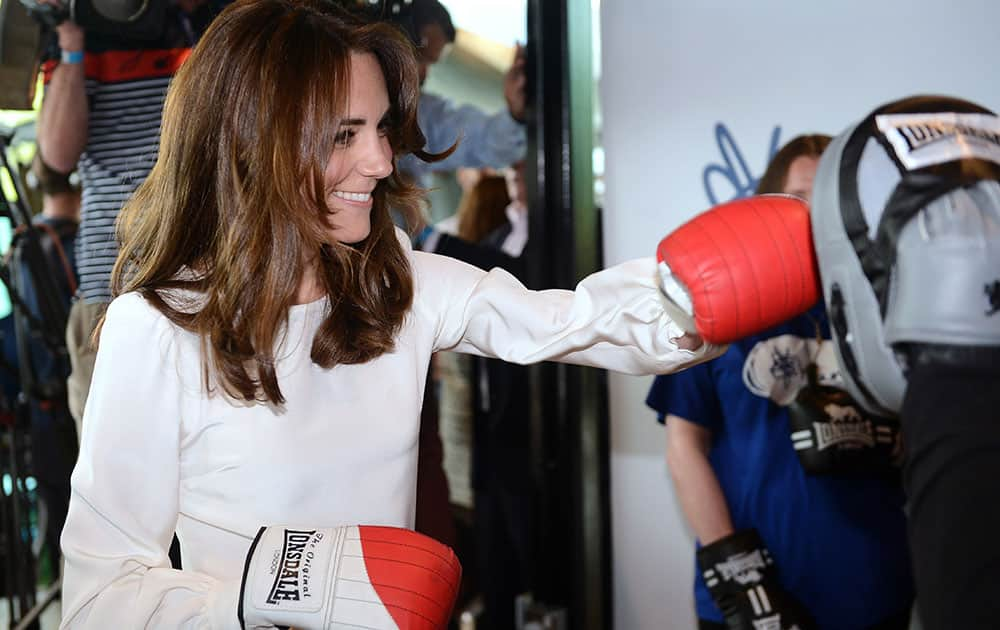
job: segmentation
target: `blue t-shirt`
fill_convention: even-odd
[[[835,384],[839,376],[821,304],[807,314],[788,321],[760,335],[737,341],[719,358],[672,375],[657,377],[645,402],[658,412],[661,423],[668,412],[710,429],[713,437],[709,458],[726,499],[735,529],[756,528],[774,557],[782,585],[804,604],[822,628],[845,630],[864,628],[908,609],[914,599],[901,485],[882,479],[807,476],[798,461],[789,436],[789,420],[786,406],[805,382],[805,369],[812,360],[818,364],[821,382]],[[722,622],[722,616],[696,569],[695,590],[697,613],[701,619]],[[817,340],[817,327],[826,341]]]

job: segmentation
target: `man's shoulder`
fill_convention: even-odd
[[[127,86],[130,82],[142,82],[148,79],[170,79],[189,55],[192,49],[190,38],[180,26],[171,23],[164,27],[160,35],[150,38],[127,37],[120,34],[90,30],[86,33],[86,44],[85,71],[88,79],[103,84],[123,84]]]
[[[87,79],[118,93],[126,89],[147,90],[151,81],[156,82],[165,91],[167,84],[190,54],[191,49],[186,47],[176,48],[113,48],[97,51],[88,50],[85,60],[85,73]]]
[[[61,217],[49,217],[41,215],[37,215],[34,220],[36,227],[40,227],[42,232],[43,237],[54,234],[63,239],[75,237],[79,226],[79,221],[71,218]]]
[[[419,97],[419,108],[432,107],[443,107],[448,105],[451,101],[445,97],[435,93],[421,90]]]

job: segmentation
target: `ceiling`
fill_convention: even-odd
[[[526,20],[527,4],[526,0],[440,0],[449,11],[456,27],[475,34],[481,37],[511,47],[515,41],[523,42],[526,37]]]
[[[526,0],[441,0],[449,11],[458,32],[456,38],[454,54],[458,57],[476,60],[499,72],[504,72],[509,66],[513,57],[514,45],[519,42],[523,44],[526,39]]]

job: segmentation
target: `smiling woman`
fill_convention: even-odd
[[[330,215],[329,220],[331,226],[330,243],[357,243],[368,237],[371,227],[372,194],[378,182],[393,173],[392,148],[388,139],[389,123],[389,100],[384,78],[374,54],[352,53],[350,64],[351,77],[348,115],[341,122],[335,138],[335,147],[324,172],[325,204]],[[299,302],[319,299],[319,295],[303,296],[303,291],[309,288],[304,280]]]
[[[160,157],[149,177],[123,211],[119,227],[123,245],[113,279],[115,295],[138,290],[175,324],[209,338],[209,359],[220,371],[219,387],[236,398],[255,401],[262,386],[266,399],[279,404],[284,400],[275,378],[273,349],[288,307],[327,295],[334,299],[330,330],[319,334],[315,358],[322,366],[365,361],[389,349],[412,298],[412,285],[387,207],[413,216],[418,192],[392,175],[392,155],[419,151],[425,141],[415,122],[417,88],[410,44],[387,24],[356,24],[341,36],[352,18],[323,17],[276,3],[236,3],[231,20],[217,19],[174,81],[165,106]],[[195,316],[161,298],[160,288],[192,289],[212,296]],[[336,192],[371,195],[368,202],[338,196]],[[241,19],[252,21],[257,28],[247,29]],[[241,51],[229,58],[219,51]]]
[[[458,567],[450,550],[413,532],[420,407],[431,353],[447,349],[524,363],[552,360],[636,373],[670,372],[719,352],[680,330],[663,310],[651,257],[590,275],[573,291],[531,292],[504,271],[483,272],[452,259],[411,250],[409,238],[393,226],[388,209],[414,210],[419,195],[393,172],[396,158],[407,152],[431,161],[416,123],[418,75],[413,47],[392,25],[364,23],[326,0],[238,0],[218,16],[171,84],[166,103],[157,164],[122,214],[113,300],[103,322],[65,532],[64,627],[124,628],[147,627],[445,627],[457,586]],[[171,570],[166,548],[176,530],[185,569]]]

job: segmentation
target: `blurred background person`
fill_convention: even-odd
[[[531,394],[527,367],[498,360],[442,353],[436,356],[442,378],[442,401],[457,397],[450,389],[461,394],[466,383],[472,428],[471,462],[472,528],[472,550],[464,553],[472,562],[465,565],[476,581],[472,588],[482,599],[475,626],[484,630],[515,627],[515,600],[519,594],[532,592],[535,588],[534,561],[538,529],[537,516],[538,487],[532,466],[532,441],[530,419]],[[502,268],[524,282],[527,262],[522,255],[529,235],[523,160],[497,175],[482,175],[464,196],[456,215],[457,235],[453,236],[434,228],[423,233],[422,249],[456,258],[485,269]],[[445,419],[442,432],[448,451],[453,422]]]
[[[76,461],[78,437],[69,411],[65,387],[69,364],[36,341],[30,345],[37,383],[45,384],[44,397],[32,398],[32,450],[35,476],[38,482],[39,494],[46,507],[46,523],[44,538],[50,564],[50,575],[56,578],[61,572],[59,538],[66,519],[70,495],[70,475]],[[32,165],[32,172],[42,195],[42,207],[32,221],[38,229],[43,252],[61,297],[68,308],[78,284],[75,254],[75,246],[80,214],[80,192],[78,183],[71,181],[70,174],[60,173],[48,166],[36,152]],[[37,307],[35,288],[28,275],[22,270],[26,302]]]
[[[45,163],[37,152],[26,176],[29,191],[37,192],[41,205],[31,220],[42,256],[38,259],[24,255],[23,240],[27,237],[24,225],[18,228],[5,262],[15,284],[14,288],[35,324],[22,317],[20,326],[14,311],[0,321],[3,351],[2,385],[7,408],[12,412],[20,405],[26,411],[30,437],[30,474],[36,479],[39,502],[38,535],[35,541],[35,553],[47,559],[49,565],[40,567],[40,578],[56,579],[60,573],[59,537],[66,518],[70,495],[69,479],[77,457],[77,437],[74,423],[68,411],[65,383],[69,367],[62,347],[53,347],[44,336],[62,338],[60,331],[39,330],[52,323],[45,320],[40,309],[36,274],[46,274],[53,280],[57,298],[68,308],[76,289],[77,280],[73,247],[77,231],[80,202],[79,187],[70,174],[58,172]],[[20,348],[27,349],[27,357],[20,354]],[[15,300],[14,309],[22,308]]]
[[[459,105],[444,96],[428,92],[423,86],[433,66],[445,56],[456,38],[456,30],[448,10],[437,0],[413,0],[407,21],[401,24],[410,36],[417,48],[419,74],[422,87],[418,111],[418,123],[426,138],[425,150],[432,152],[444,151],[460,140],[454,151],[448,158],[436,163],[425,163],[411,155],[401,158],[397,167],[426,187],[428,173],[454,170],[460,167],[505,167],[523,158],[526,148],[526,134],[524,126],[526,105],[525,51],[519,44],[515,49],[514,58],[503,80],[503,92],[506,109],[490,114],[472,105]]]
[[[789,406],[810,383],[810,369],[820,385],[841,383],[822,301],[805,314],[762,333],[733,343],[723,356],[674,375],[656,377],[646,400],[667,428],[667,461],[683,512],[699,543],[694,595],[701,630],[769,627],[779,629],[819,627],[838,630],[907,628],[914,595],[903,508],[904,498],[899,478],[851,470],[820,476],[805,471],[791,439]],[[809,201],[819,157],[831,138],[822,134],[794,138],[775,154],[758,186],[757,193],[790,193]]]
[[[426,139],[425,150],[437,153],[454,146],[449,157],[434,163],[426,163],[410,155],[402,156],[397,163],[398,170],[425,188],[431,187],[430,176],[432,172],[452,172],[459,168],[503,168],[523,158],[526,148],[526,132],[523,124],[526,104],[525,89],[525,58],[522,46],[515,47],[513,62],[502,80],[506,109],[490,114],[472,105],[458,105],[446,97],[428,92],[423,87],[432,66],[444,57],[458,35],[449,11],[437,0],[413,0],[407,12],[398,14],[397,25],[405,31],[417,49],[418,70],[421,89],[418,111],[418,123]],[[448,482],[443,462],[445,456],[439,432],[440,412],[436,366],[429,370],[421,417],[416,530],[451,546],[456,546],[458,533],[451,515]],[[428,208],[430,216],[454,214],[449,210]]]
[[[70,409],[79,424],[90,384],[95,353],[89,342],[97,320],[110,298],[110,275],[118,250],[113,228],[120,209],[149,172],[156,159],[163,102],[169,82],[219,7],[204,0],[177,0],[167,5],[162,27],[156,35],[131,36],[124,24],[119,34],[86,30],[68,19],[55,26],[60,56],[43,65],[45,92],[38,118],[38,149],[42,159],[59,173],[77,170],[81,178],[82,200],[76,255],[80,282],[78,299],[72,304],[67,329],[67,344],[73,369],[68,384]],[[56,0],[44,0],[49,4],[61,4]]]
[[[45,92],[38,118],[38,152],[43,161],[59,172],[78,171],[82,190],[79,229],[74,249],[79,281],[77,295],[70,308],[66,331],[66,344],[70,365],[67,387],[68,408],[76,423],[77,436],[81,436],[83,413],[93,374],[96,349],[91,342],[92,334],[111,297],[111,272],[118,253],[114,224],[122,207],[149,173],[157,158],[162,111],[168,85],[205,28],[228,1],[170,0],[156,29],[145,33],[132,32],[124,22],[117,31],[87,30],[67,18],[55,27],[59,57],[42,64]],[[181,563],[176,539],[170,551],[175,567]],[[59,0],[42,0],[47,4],[60,5]]]
[[[441,449],[440,460],[447,483],[448,515],[454,528],[454,547],[464,567],[462,588],[456,608],[456,615],[467,609],[481,611],[482,603],[479,595],[480,571],[487,569],[480,562],[477,539],[476,490],[473,478],[475,444],[478,436],[474,411],[477,382],[474,376],[475,357],[451,352],[439,352],[433,356],[433,379],[437,408],[423,411],[424,419],[437,414]],[[455,213],[424,232],[423,250],[445,254],[486,269],[499,266],[509,270],[516,261],[478,243],[506,222],[504,209],[509,202],[504,178],[491,169],[464,169],[469,187],[463,195]],[[438,497],[431,502],[425,492],[422,502],[418,496],[418,522],[426,523],[433,518],[440,520],[443,501]],[[419,460],[425,467],[431,462],[425,452]],[[432,436],[426,436],[425,440],[433,445]],[[435,473],[422,469],[424,475]]]

